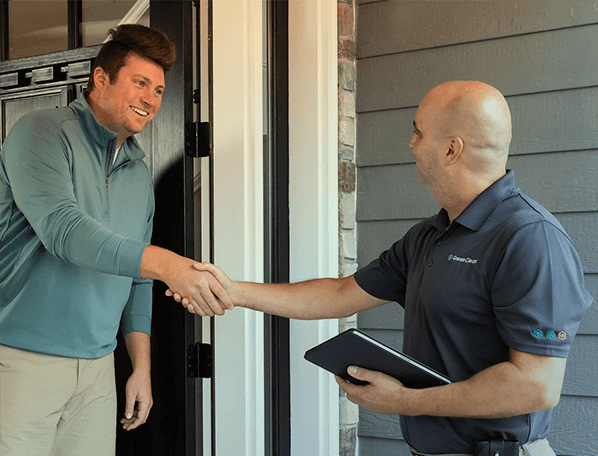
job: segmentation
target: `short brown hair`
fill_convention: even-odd
[[[174,63],[176,56],[173,42],[160,31],[137,24],[124,24],[110,30],[111,40],[105,43],[95,59],[87,87],[88,94],[95,88],[94,79],[94,72],[97,67],[101,67],[108,75],[112,84],[116,81],[119,71],[125,64],[128,57],[132,53],[158,64],[166,73]]]

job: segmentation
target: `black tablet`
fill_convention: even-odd
[[[347,368],[352,365],[384,373],[397,379],[410,388],[424,388],[445,385],[452,382],[449,378],[420,362],[383,344],[378,341],[355,329],[350,329],[307,351],[304,357],[309,361],[353,383],[362,385],[368,383],[352,378],[347,372]]]

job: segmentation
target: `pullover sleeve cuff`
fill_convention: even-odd
[[[144,315],[129,315],[123,320],[122,331],[123,336],[132,332],[142,332],[151,335],[151,318]]]
[[[141,263],[144,251],[147,246],[147,244],[130,239],[125,240],[121,248],[119,255],[119,262],[118,275],[131,277],[139,279],[141,272]]]

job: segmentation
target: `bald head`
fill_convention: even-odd
[[[485,83],[474,81],[451,81],[438,86],[428,93],[422,101],[418,112],[428,117],[438,135],[442,137],[458,137],[462,139],[466,153],[463,157],[467,164],[475,168],[485,168],[504,167],[506,163],[511,136],[511,117],[509,108],[503,95],[495,88]],[[492,168],[485,170],[492,172]]]
[[[509,147],[511,139],[511,118],[509,108],[503,96],[499,91],[485,83],[472,81],[452,81],[438,86],[428,93],[421,102],[414,121],[414,132],[410,145],[415,157],[419,182],[427,187],[435,198],[447,211],[451,220],[458,216],[476,197],[505,174]]]

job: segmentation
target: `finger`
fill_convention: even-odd
[[[120,420],[120,424],[121,423],[124,430],[130,430],[130,428],[133,422],[135,421],[136,417],[134,414],[133,417],[130,419],[126,419],[124,418]]]
[[[131,430],[136,428],[145,423],[149,414],[150,405],[146,402],[138,402],[138,409],[136,415],[132,421],[127,426],[126,430]]]
[[[177,302],[181,303],[183,299],[181,295],[178,293],[174,292],[170,289],[167,289],[165,293],[166,296],[171,297]]]
[[[362,394],[364,387],[363,385],[357,385],[352,383],[347,380],[340,377],[336,379],[340,389],[345,392],[347,397]]]
[[[210,295],[204,297],[206,300],[208,304],[211,314],[210,316],[218,315],[221,316],[225,314],[225,310],[220,304],[218,300],[214,298]]]
[[[362,405],[362,400],[361,402],[360,398],[353,396],[349,394],[347,394],[346,397],[349,401],[357,405]]]
[[[233,310],[234,306],[233,302],[228,293],[216,279],[213,283],[210,283],[210,290],[212,294],[218,298],[218,306],[222,311],[222,316],[226,310]]]
[[[231,310],[235,307],[225,288],[222,286],[221,281],[225,279],[229,280],[227,276],[216,266],[210,263],[200,263],[194,262],[193,267],[199,271],[210,273],[214,278],[216,280],[210,283],[210,287],[213,294],[218,297],[219,300],[222,304],[225,310]]]
[[[206,305],[201,307],[207,312],[207,308],[213,314],[209,316],[212,316],[215,314],[220,315],[224,315],[225,311],[216,297],[217,294],[212,287],[212,284],[205,280],[200,281],[200,294],[204,301],[200,303]]]
[[[208,304],[204,301],[200,301],[192,300],[193,299],[189,300],[189,307],[187,308],[191,307],[194,309],[195,313],[201,316],[210,316],[208,317],[214,316],[214,312],[213,312]]]
[[[339,376],[335,376],[335,379],[341,390],[345,392],[345,385],[347,385],[347,381],[341,377]]]
[[[191,313],[202,317],[206,316],[210,316],[203,310],[204,308],[198,304],[195,303],[195,301],[191,301],[185,300],[186,302],[186,309]]]

